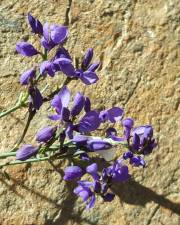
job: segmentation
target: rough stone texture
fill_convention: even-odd
[[[81,57],[83,52],[89,47],[94,46],[96,60],[100,59],[102,63],[99,73],[100,81],[95,85],[86,88],[81,84],[74,83],[70,86],[83,91],[88,95],[93,98],[94,106],[100,108],[109,107],[113,105],[123,106],[127,116],[131,116],[137,121],[136,125],[150,123],[154,126],[159,146],[149,158],[147,156],[148,168],[143,170],[139,169],[133,170],[134,180],[114,188],[117,196],[113,202],[105,204],[98,198],[95,208],[91,211],[84,211],[84,205],[72,193],[72,186],[64,184],[60,175],[62,171],[56,172],[51,165],[45,163],[29,166],[15,166],[5,170],[11,175],[9,180],[0,173],[0,225],[61,225],[65,224],[130,225],[140,224],[145,225],[180,225],[180,198],[179,191],[180,183],[179,156],[178,151],[180,121],[179,105],[180,99],[179,41],[180,29],[179,25],[180,17],[180,5],[179,0],[71,0],[67,1],[63,0],[30,1],[0,0],[0,110],[7,108],[16,101],[19,90],[19,74],[35,63],[36,58],[31,60],[21,57],[15,53],[15,45],[18,40],[23,39],[28,40],[34,43],[34,38],[30,36],[25,17],[29,10],[43,22],[47,21],[51,23],[69,23],[70,35],[67,46],[72,54]],[[0,147],[1,151],[6,151],[11,148],[20,135],[25,122],[26,109],[13,113],[0,121]],[[35,118],[27,135],[25,141],[29,141],[34,137],[36,130],[49,121],[41,118],[47,114],[47,104]],[[49,81],[53,87],[62,78],[57,78]]]

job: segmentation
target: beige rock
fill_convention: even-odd
[[[180,5],[178,0],[158,0],[154,1],[130,0],[117,1],[113,0],[76,0],[72,1],[54,0],[29,1],[1,0],[0,9],[0,111],[14,104],[20,91],[19,76],[24,70],[29,68],[37,62],[37,58],[30,59],[24,58],[15,53],[15,44],[22,38],[38,45],[37,41],[31,35],[26,22],[26,15],[29,11],[43,22],[62,24],[69,21],[69,39],[66,45],[72,54],[81,57],[88,47],[93,47],[95,52],[94,61],[101,60],[101,68],[98,72],[100,79],[97,84],[86,87],[79,82],[74,82],[70,85],[74,91],[80,90],[93,99],[94,108],[110,107],[115,105],[124,107],[127,117],[133,117],[137,125],[150,123],[153,125],[158,142],[158,146],[151,156],[147,157],[148,166],[145,170],[132,168],[134,180],[114,188],[117,196],[113,202],[105,204],[98,197],[96,207],[90,211],[85,211],[83,203],[72,194],[73,186],[62,181],[62,176],[47,163],[41,163],[29,166],[15,166],[5,170],[10,176],[9,180],[5,178],[1,171],[0,178],[0,225],[45,225],[49,224],[58,225],[68,224],[127,225],[156,225],[165,224],[178,225],[180,221],[180,204],[179,189],[180,185],[179,154],[178,155],[180,138],[179,134],[180,122],[179,104],[180,100],[179,70],[179,14]],[[0,120],[0,152],[6,151],[11,148],[19,137],[25,123],[26,108],[16,112]],[[49,122],[46,117],[48,104],[46,103],[35,118],[25,139],[26,143],[30,142],[34,137],[37,130]],[[61,76],[48,80],[50,87],[55,88],[62,80]],[[66,8],[71,4],[69,14]]]

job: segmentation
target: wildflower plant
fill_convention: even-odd
[[[19,164],[53,160],[59,159],[64,160],[68,159],[69,164],[64,170],[64,180],[68,182],[75,182],[76,186],[74,190],[74,194],[82,198],[85,203],[87,208],[93,208],[98,194],[105,202],[109,202],[114,199],[115,195],[111,190],[111,186],[121,182],[126,182],[131,176],[129,171],[129,167],[146,167],[145,156],[151,153],[157,144],[153,136],[153,129],[151,125],[146,125],[135,127],[133,118],[126,118],[123,108],[117,107],[113,107],[102,111],[94,109],[90,99],[82,93],[78,91],[73,97],[67,85],[73,80],[89,85],[96,83],[99,79],[96,72],[100,64],[99,62],[92,62],[94,52],[92,48],[89,48],[83,58],[80,66],[74,65],[72,58],[70,54],[64,45],[68,38],[68,28],[65,26],[43,24],[38,20],[28,13],[28,22],[31,28],[33,35],[38,35],[43,51],[37,49],[30,43],[22,41],[16,44],[16,51],[23,56],[28,57],[32,57],[36,55],[42,55],[42,61],[37,66],[24,71],[20,77],[20,84],[26,87],[26,93],[21,93],[16,105],[10,109],[0,113],[1,118],[22,107],[27,107],[29,115],[25,128],[20,139],[11,151],[1,154],[0,160],[14,155],[16,159],[7,163],[1,163],[0,168],[7,166]],[[48,125],[40,129],[36,134],[36,145],[26,144],[22,144],[24,138],[31,122],[35,115],[40,109],[43,103],[49,101],[50,107],[54,110],[54,114],[48,114],[47,116],[53,125]],[[61,87],[53,92],[48,96],[43,96],[42,92],[39,88],[40,81],[48,76],[52,77],[56,76],[60,73],[65,75],[65,81]],[[108,127],[104,132],[104,136],[95,136],[94,132],[98,130],[103,123],[107,123]],[[113,126],[117,123],[122,125],[122,132],[118,132]],[[118,147],[121,145],[124,152],[119,158]],[[52,49],[56,49],[53,57],[49,59],[49,53]],[[101,158],[101,165],[98,164],[97,156]],[[121,136],[117,133],[124,133]]]

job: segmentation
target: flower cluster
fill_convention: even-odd
[[[68,30],[66,26],[52,25],[45,23],[43,26],[40,21],[28,13],[28,21],[33,33],[39,37],[43,51],[37,50],[34,46],[27,42],[22,41],[17,43],[16,48],[17,52],[24,56],[31,57],[37,55],[42,55],[42,61],[32,68],[22,74],[20,78],[20,83],[26,86],[30,97],[29,104],[29,108],[35,110],[39,110],[44,101],[41,91],[37,88],[41,77],[43,78],[47,76],[53,77],[59,73],[63,73],[68,81],[57,92],[51,95],[50,105],[53,112],[47,115],[52,125],[48,125],[40,129],[36,134],[36,146],[29,144],[22,145],[16,152],[16,163],[23,161],[26,163],[31,162],[49,160],[64,159],[68,158],[69,165],[64,169],[64,180],[68,182],[72,181],[76,183],[74,193],[82,198],[85,203],[87,208],[92,208],[98,195],[105,201],[109,202],[113,200],[115,196],[111,189],[112,185],[127,181],[130,177],[128,166],[141,167],[145,167],[146,163],[144,157],[152,152],[157,144],[153,136],[153,129],[151,125],[146,125],[135,127],[133,119],[129,118],[125,118],[125,114],[123,109],[119,107],[113,107],[102,111],[93,108],[90,99],[81,92],[77,92],[73,98],[67,84],[72,80],[79,80],[86,85],[90,85],[96,83],[99,79],[96,73],[100,63],[91,63],[93,56],[93,49],[89,48],[82,59],[81,65],[73,65],[72,57],[64,45],[68,37]],[[99,127],[106,122],[108,127],[104,133],[104,136],[95,136],[94,132],[98,133]],[[115,123],[121,125],[123,135],[119,136],[117,131],[114,127]],[[55,47],[55,54],[52,58],[48,59],[48,53]],[[101,164],[98,163],[97,156],[102,158]],[[117,148],[121,145],[121,151]]]

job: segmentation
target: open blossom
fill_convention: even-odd
[[[68,34],[68,30],[66,26],[50,25],[50,27],[48,23],[45,23],[43,27],[43,36],[41,40],[41,43],[43,47],[49,51],[57,45],[59,44],[63,44],[67,38]]]

